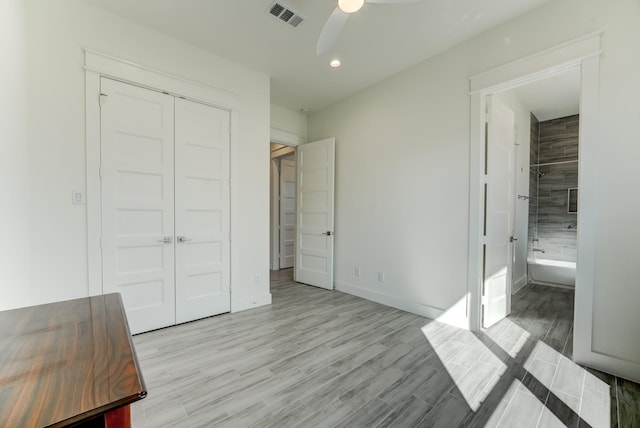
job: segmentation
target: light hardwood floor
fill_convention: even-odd
[[[473,333],[336,291],[328,291],[292,282],[290,269],[271,273],[273,305],[252,310],[223,315],[135,336],[134,341],[150,395],[132,406],[133,427],[428,427],[485,426],[524,427],[586,426],[640,426],[640,389],[636,384],[580,367],[571,361],[573,293],[567,290],[529,285],[514,297],[511,316],[482,333]]]

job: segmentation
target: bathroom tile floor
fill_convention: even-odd
[[[135,336],[134,341],[150,395],[132,406],[133,427],[439,427],[473,426],[506,427],[605,426],[640,427],[640,385],[573,364],[572,360],[573,292],[530,284],[513,297],[511,315],[482,333],[473,333],[336,291],[331,292],[293,282],[291,269],[271,273],[273,305],[237,313],[227,314]]]

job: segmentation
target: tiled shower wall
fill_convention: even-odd
[[[538,213],[537,208],[538,184],[537,167],[532,166],[538,164],[539,136],[539,122],[535,115],[531,114],[530,154],[530,163],[531,165],[529,173],[529,210],[528,231],[529,243],[528,248],[529,252],[528,256],[531,257],[532,240],[537,234],[537,225]]]
[[[565,117],[541,122],[532,117],[532,128],[530,180],[530,197],[529,252],[533,248],[543,249],[545,253],[536,253],[539,258],[568,261],[576,261],[576,242],[577,214],[568,212],[568,188],[578,188],[578,139],[579,115]],[[538,127],[537,138],[533,136]]]

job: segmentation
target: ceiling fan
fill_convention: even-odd
[[[335,42],[351,14],[357,12],[363,7],[364,3],[382,3],[386,4],[405,3],[415,2],[420,0],[338,0],[338,5],[329,17],[322,30],[319,37],[316,50],[317,55],[321,55],[327,52]]]

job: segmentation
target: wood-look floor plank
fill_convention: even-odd
[[[473,426],[504,426],[530,423],[526,405],[545,410],[535,415],[546,423],[585,424],[576,411],[577,390],[570,384],[571,377],[582,376],[581,369],[567,364],[572,352],[573,292],[530,284],[513,297],[512,315],[484,332],[472,333],[432,320],[335,291],[328,291],[292,282],[290,269],[271,273],[273,305],[237,313],[222,315],[133,337],[149,391],[148,398],[132,405],[133,428],[156,427],[304,427]],[[585,405],[609,397],[611,410],[611,426],[617,426],[618,409],[626,427],[639,421],[637,384],[617,382],[617,378],[593,371],[585,376],[585,390],[596,391],[584,401]],[[570,391],[564,404],[558,391],[546,405],[552,381],[559,391]],[[585,410],[583,417],[596,422],[602,420]],[[554,374],[562,360],[565,373]]]

